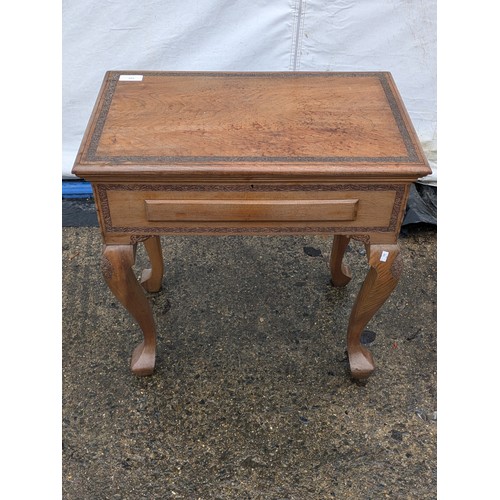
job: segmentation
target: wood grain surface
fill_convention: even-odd
[[[354,78],[334,78],[326,76],[310,78],[305,86],[302,77],[283,78],[278,86],[275,80],[268,78],[235,77],[228,79],[208,76],[203,78],[148,76],[141,82],[118,81],[96,152],[97,157],[143,156],[148,157],[225,157],[229,158],[250,157],[352,157],[406,157],[408,152],[378,77]]]
[[[267,175],[289,173],[295,175],[386,175],[390,172],[396,176],[418,177],[428,174],[430,170],[407,112],[389,72],[353,73],[306,73],[302,72],[262,73],[125,72],[114,71],[107,73],[72,172],[88,179],[131,172],[164,177],[204,174],[215,175]],[[120,76],[129,73],[136,75],[140,81],[121,81]]]

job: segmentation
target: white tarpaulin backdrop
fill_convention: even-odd
[[[425,181],[436,185],[436,0],[252,0],[140,0],[63,0],[63,85],[63,163],[62,168],[63,178],[72,178],[71,169],[105,72],[109,70],[279,71],[391,71],[434,171]]]

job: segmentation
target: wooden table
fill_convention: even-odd
[[[103,240],[102,271],[108,286],[139,324],[145,338],[132,353],[131,369],[137,375],[151,375],[155,365],[156,331],[152,311],[143,289],[151,293],[161,289],[163,268],[160,235],[283,235],[332,234],[331,273],[333,286],[345,286],[352,277],[342,260],[350,238],[361,240],[366,246],[370,268],[353,307],[347,333],[348,355],[353,378],[366,379],[375,368],[371,354],[360,342],[361,332],[395,287],[403,267],[397,240],[411,182],[431,172],[394,81],[389,72],[323,73],[240,73],[111,71],[106,74],[72,171],[92,183]],[[140,285],[132,269],[137,243],[143,241],[152,267],[143,271]]]

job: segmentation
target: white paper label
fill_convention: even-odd
[[[380,261],[385,262],[386,262],[389,255],[389,252],[385,251],[382,251],[380,258]]]
[[[143,79],[143,75],[120,75],[119,80],[122,81],[142,81]]]

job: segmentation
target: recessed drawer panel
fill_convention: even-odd
[[[255,200],[219,199],[185,200],[174,199],[172,200],[145,200],[146,217],[148,221],[169,222],[240,222],[263,221],[271,222],[318,221],[351,221],[356,219],[358,199],[338,200],[312,200],[308,199],[278,200],[263,199]]]

